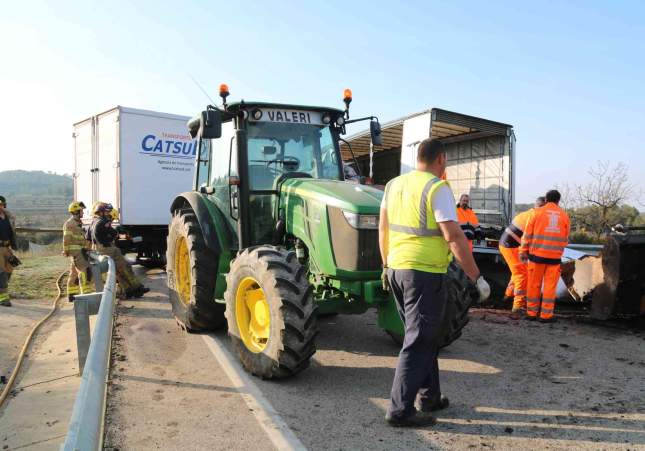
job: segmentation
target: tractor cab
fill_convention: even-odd
[[[219,91],[224,101],[222,109],[211,106],[188,124],[192,137],[199,137],[197,168],[195,179],[195,190],[207,195],[221,211],[228,213],[226,219],[236,248],[275,242],[276,228],[279,222],[280,196],[282,186],[286,180],[296,178],[343,181],[345,177],[338,142],[345,129],[348,117],[348,109],[343,110],[324,107],[248,102],[226,103],[228,88]],[[351,100],[351,91],[347,90],[345,100],[347,108]]]

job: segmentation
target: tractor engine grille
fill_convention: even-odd
[[[351,271],[376,271],[381,269],[381,260],[378,241],[378,230],[364,229],[356,229],[349,225],[343,214],[341,209],[327,206],[331,232],[332,246],[336,264],[339,269]]]

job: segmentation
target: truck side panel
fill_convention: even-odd
[[[401,174],[405,174],[415,169],[416,165],[417,149],[420,142],[430,137],[431,117],[430,113],[425,113],[417,115],[405,120],[403,124],[403,128],[401,150]]]
[[[461,194],[468,194],[471,199],[471,206],[476,212],[481,223],[502,226],[508,224],[512,199],[511,191],[510,142],[507,136],[491,136],[486,138],[474,139],[446,144],[448,162],[447,171],[447,178],[457,199]]]
[[[186,127],[187,117],[165,115],[137,110],[122,109],[120,119],[120,137],[119,141],[120,157],[120,202],[121,225],[168,225],[170,218],[168,209],[177,193],[192,190],[197,142],[191,139]]]

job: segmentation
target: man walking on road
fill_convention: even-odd
[[[17,260],[10,249],[16,249],[15,222],[15,218],[6,208],[6,200],[4,196],[0,196],[0,306],[8,307],[12,306],[8,292],[8,285],[15,263]]]
[[[528,280],[527,293],[527,304],[526,319],[535,320],[539,317],[541,322],[553,322],[557,283],[560,277],[561,259],[564,250],[567,245],[570,228],[570,221],[566,212],[558,206],[561,196],[557,190],[552,190],[546,193],[546,204],[541,208],[532,210],[522,237],[519,253],[520,260],[527,263]]]
[[[112,212],[113,208],[110,204],[100,203],[95,206],[95,217],[90,227],[90,233],[91,239],[97,251],[102,254],[111,257],[115,262],[117,273],[117,280],[122,291],[126,298],[133,297],[138,298],[144,295],[149,289],[141,284],[134,274],[130,265],[126,260],[120,249],[115,246],[114,243],[117,233],[112,226]]]
[[[397,177],[387,184],[380,211],[379,234],[379,246],[384,266],[383,275],[384,288],[392,290],[397,307],[405,326],[405,335],[396,369],[386,421],[393,426],[428,426],[437,422],[430,412],[448,407],[449,399],[441,395],[437,355],[439,333],[447,301],[447,270],[453,254],[473,284],[469,294],[479,299],[478,287],[484,292],[487,287],[469,249],[467,240],[458,223],[453,194],[447,182],[440,178],[446,167],[446,156],[443,144],[436,140],[427,139],[419,145],[416,170]],[[415,409],[415,400],[418,396],[419,407]]]
[[[524,231],[529,218],[534,209],[530,209],[516,215],[512,222],[506,228],[500,238],[499,245],[499,250],[507,264],[511,272],[511,280],[508,286],[512,288],[513,303],[512,313],[521,313],[526,311],[527,269],[527,264],[519,259],[519,248]],[[533,208],[541,208],[545,203],[545,197],[538,197]]]
[[[91,245],[86,239],[82,226],[81,218],[84,210],[86,208],[83,202],[73,202],[68,206],[68,211],[71,215],[69,219],[64,223],[63,230],[63,254],[70,258],[70,266],[67,286],[68,300],[72,302],[75,295],[83,293],[89,293],[94,291],[91,281],[91,277],[90,266],[86,254]]]

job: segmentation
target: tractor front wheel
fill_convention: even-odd
[[[293,375],[308,367],[310,359],[315,352],[315,338],[317,331],[316,311],[312,296],[312,289],[307,277],[306,270],[298,261],[294,252],[275,246],[263,245],[242,251],[231,263],[227,279],[227,288],[225,294],[228,329],[234,347],[245,369],[254,375],[264,378],[280,378]]]

